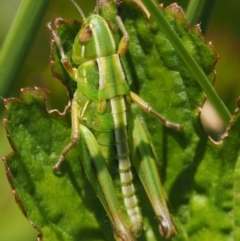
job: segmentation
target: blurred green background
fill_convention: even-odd
[[[227,1],[219,1],[212,18],[206,37],[207,42],[211,41],[220,57],[216,67],[217,75],[215,86],[217,91],[231,112],[233,112],[236,106],[236,99],[240,94],[240,75],[239,71],[240,65],[240,28],[239,26],[240,18],[239,14],[240,10],[240,1],[234,0],[229,4]],[[72,4],[67,0],[51,0],[44,16],[40,27],[31,47],[29,45],[29,52],[27,57],[24,61],[23,67],[19,75],[15,77],[15,83],[10,93],[5,96],[1,96],[2,98],[13,97],[19,97],[20,88],[25,87],[32,87],[36,86],[48,88],[51,92],[48,102],[49,108],[56,108],[63,110],[68,100],[65,90],[58,80],[51,77],[49,66],[49,47],[50,35],[45,28],[45,24],[59,16],[66,19],[80,19],[80,16]],[[1,241],[15,241],[19,240],[30,241],[37,240],[37,233],[20,211],[15,201],[9,184],[6,178],[3,162],[0,166],[0,236]],[[20,0],[0,0],[0,46],[2,46],[3,41],[21,2]],[[7,139],[3,124],[0,124],[0,139],[1,141],[0,156],[5,156],[12,151]],[[79,4],[87,16],[94,8],[95,4],[95,0],[78,0]],[[185,9],[189,0],[178,0],[179,5]],[[167,0],[162,3],[166,6],[174,2],[174,1]],[[7,116],[4,111],[1,115],[1,119]],[[3,105],[1,102],[1,110]]]

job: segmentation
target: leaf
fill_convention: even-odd
[[[122,62],[126,76],[132,90],[136,92],[169,120],[180,123],[185,129],[182,133],[163,127],[157,120],[133,106],[133,114],[139,116],[147,130],[154,147],[154,152],[164,186],[168,197],[170,209],[179,230],[179,235],[173,240],[213,240],[238,240],[240,235],[236,228],[240,219],[237,205],[239,201],[238,193],[239,173],[239,113],[237,109],[226,133],[224,141],[218,145],[214,145],[203,132],[200,122],[198,106],[202,105],[205,97],[197,83],[189,72],[168,40],[155,23],[147,18],[145,12],[138,5],[126,1],[121,6],[120,13],[131,39],[131,43],[128,52]],[[56,111],[46,111],[45,102],[49,91],[39,88],[22,90],[20,99],[6,99],[5,104],[8,110],[8,116],[5,124],[10,141],[15,152],[4,158],[8,178],[14,190],[15,196],[23,212],[27,217],[41,233],[42,240],[113,240],[110,223],[83,171],[80,160],[77,146],[67,155],[67,159],[61,167],[61,175],[52,174],[52,168],[64,146],[69,143],[70,136],[71,121],[68,108],[62,115]],[[206,44],[200,33],[199,25],[190,29],[183,13],[179,7],[175,4],[163,10],[166,17],[185,45],[208,77],[211,83],[215,77],[214,66],[216,62],[216,55],[211,45]],[[149,203],[137,179],[137,192],[144,217],[144,226],[143,236],[138,240],[163,240],[157,230],[157,224]],[[76,34],[79,23],[58,19],[56,22],[59,34],[69,57],[71,57],[71,45]],[[66,87],[71,99],[76,88],[60,64],[58,53],[53,43],[52,47],[51,66],[53,74],[60,79]],[[107,1],[102,3],[100,13],[108,20],[115,23],[116,7],[114,1]],[[122,34],[116,30],[116,37],[119,41]]]
[[[198,143],[196,151],[196,157],[193,161],[193,173],[191,197],[189,198],[188,203],[189,208],[182,213],[182,220],[185,225],[184,232],[187,233],[190,240],[212,240],[212,237],[217,240],[237,240],[240,238],[240,234],[238,230],[239,217],[239,194],[238,196],[239,188],[239,144],[240,131],[239,108],[237,108],[225,136],[226,139],[218,145],[214,145],[209,141],[205,144],[203,143],[204,139],[203,136]],[[182,238],[180,238],[176,240],[186,240]]]
[[[174,240],[212,240],[212,236],[217,240],[228,240],[231,232],[236,236],[231,240],[238,240],[238,232],[235,227],[238,219],[232,221],[232,212],[239,213],[234,206],[236,191],[233,185],[239,181],[239,176],[232,174],[237,171],[239,152],[239,138],[238,115],[234,118],[236,122],[228,137],[219,147],[212,144],[202,130],[198,113],[198,106],[202,105],[204,98],[202,91],[178,56],[169,42],[161,31],[151,22],[147,24],[139,15],[139,11],[127,7],[122,9],[124,23],[130,33],[132,44],[126,58],[128,63],[134,63],[126,71],[133,84],[138,80],[137,89],[142,97],[150,103],[154,103],[154,107],[172,121],[176,121],[184,126],[184,133],[180,134],[166,128],[161,136],[161,126],[148,115],[144,115],[144,119],[159,158],[162,175],[172,208],[178,220],[179,234]],[[210,81],[214,81],[214,67],[217,58],[212,46],[205,44],[200,32],[199,26],[190,29],[181,9],[174,3],[165,10],[166,17],[184,44],[204,71]],[[224,205],[219,205],[224,199]],[[229,153],[225,154],[227,149]]]
[[[106,226],[106,217],[93,191],[84,174],[79,161],[77,152],[73,150],[67,159],[62,170],[62,175],[56,176],[52,171],[52,167],[56,162],[63,147],[69,142],[71,121],[69,114],[63,115],[54,110],[50,113],[46,111],[45,101],[49,92],[39,88],[34,89],[22,89],[20,99],[11,99],[5,100],[5,104],[9,112],[8,120],[5,121],[5,125],[8,132],[13,149],[17,151],[11,154],[6,158],[5,162],[8,178],[14,190],[16,200],[20,206],[22,211],[33,224],[42,234],[42,240],[46,241],[49,240],[78,240],[81,238],[87,240],[103,240],[104,236],[99,230],[99,226],[105,226],[105,233],[109,228],[109,222]]]

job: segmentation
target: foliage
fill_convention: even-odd
[[[239,172],[239,123],[237,110],[232,119],[223,141],[217,145],[213,144],[203,132],[199,119],[199,113],[198,106],[202,106],[204,99],[204,94],[199,86],[181,60],[173,47],[154,21],[148,20],[143,11],[135,9],[135,5],[124,3],[120,12],[131,39],[131,44],[128,52],[122,62],[126,76],[132,89],[154,106],[154,108],[171,120],[180,124],[184,127],[184,132],[180,133],[164,128],[155,119],[133,107],[133,114],[139,116],[147,129],[153,143],[155,155],[174,218],[179,230],[179,234],[174,240],[213,240],[238,240],[240,233],[235,229],[240,219],[239,212],[237,208],[239,200],[238,194]],[[78,149],[74,148],[68,155],[67,160],[61,168],[61,176],[54,175],[51,170],[64,146],[69,142],[71,121],[68,108],[62,115],[56,111],[47,111],[45,105],[48,91],[39,88],[22,90],[20,99],[6,99],[5,104],[8,110],[8,116],[5,123],[11,144],[15,152],[4,159],[8,177],[16,195],[16,199],[25,215],[31,220],[41,233],[44,241],[49,240],[79,240],[79,238],[90,240],[113,240],[110,231],[110,224],[82,169],[79,159]],[[165,16],[180,38],[184,45],[204,71],[210,82],[215,79],[214,67],[216,60],[216,55],[211,46],[205,43],[198,27],[190,29],[180,8],[176,4],[162,10]],[[139,240],[160,240],[155,221],[149,209],[149,204],[141,193],[142,187],[138,182],[138,192],[146,226],[145,235]],[[58,30],[64,43],[70,54],[70,47],[77,30],[78,23],[62,22]],[[74,87],[65,74],[60,64],[53,45],[53,57],[52,72],[65,83],[71,99]],[[101,7],[101,13],[104,17],[114,23],[115,7],[109,3]],[[121,35],[117,30],[115,38],[120,39]]]

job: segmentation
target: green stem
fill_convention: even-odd
[[[12,87],[23,64],[31,44],[41,22],[42,17],[43,17],[47,7],[49,0],[42,0],[38,1],[28,0],[24,0],[21,4],[17,14],[6,38],[1,49],[0,56],[0,74],[1,78],[0,85],[0,96],[5,97]]]
[[[191,26],[194,26],[196,24],[201,23],[201,26],[202,32],[205,36],[208,27],[216,5],[218,1],[219,0],[191,0],[188,5],[186,12],[186,15],[189,22]]]
[[[165,18],[162,12],[152,0],[142,0],[142,1],[148,10],[154,18],[163,32],[164,32],[169,39],[172,44],[183,61],[189,69],[189,70],[201,87],[219,114],[225,124],[227,126],[230,120],[231,115],[226,107],[215,91],[213,87],[206,76],[202,70],[193,58],[188,52],[175,32],[169,24]]]

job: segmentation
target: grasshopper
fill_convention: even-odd
[[[59,158],[53,169],[56,173],[68,153],[77,142],[81,146],[81,159],[84,170],[111,222],[116,240],[127,241],[135,240],[140,234],[143,227],[142,217],[135,191],[132,169],[133,165],[151,204],[159,223],[159,230],[161,235],[166,238],[174,237],[177,233],[176,227],[168,211],[159,175],[146,132],[139,120],[135,117],[130,131],[131,102],[134,102],[138,107],[154,116],[167,127],[183,130],[180,125],[168,121],[136,94],[131,91],[126,81],[120,58],[125,55],[130,42],[130,38],[120,17],[116,15],[116,23],[123,35],[118,45],[113,34],[113,25],[99,15],[100,1],[98,1],[94,13],[86,18],[81,9],[74,0],[70,0],[78,10],[84,21],[74,41],[72,48],[72,60],[79,68],[74,68],[64,51],[61,40],[52,24],[48,23],[47,27],[51,32],[54,41],[58,48],[62,64],[72,80],[77,82],[77,88],[71,103],[71,118],[72,122],[71,137],[71,142],[63,149]],[[121,201],[117,198],[116,191],[108,166],[108,162],[118,162],[118,173],[123,199],[123,205],[126,211],[125,216],[119,206]],[[134,157],[133,150],[138,152],[140,158]]]

